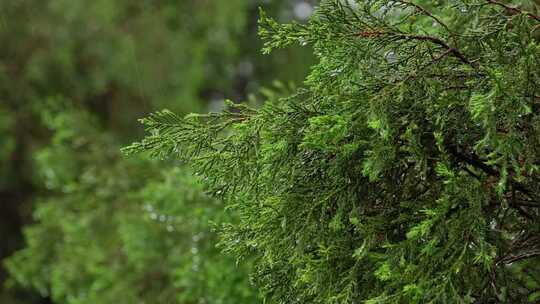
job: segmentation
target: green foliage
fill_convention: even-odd
[[[205,196],[201,185],[184,169],[176,168],[160,173],[158,164],[142,159],[119,161],[118,147],[113,138],[95,127],[95,120],[87,113],[62,107],[59,111],[44,112],[45,123],[54,133],[52,144],[37,153],[36,160],[43,182],[54,194],[41,199],[34,212],[35,224],[25,230],[27,247],[7,260],[7,268],[18,283],[37,289],[44,296],[51,296],[55,303],[118,303],[119,299],[127,303],[149,302],[157,303],[254,303],[256,292],[249,287],[244,267],[238,268],[234,261],[220,256],[210,221],[220,222],[231,217],[223,213],[221,205]],[[137,179],[125,178],[136,175]]]
[[[137,136],[139,130],[133,128],[135,118],[156,108],[166,107],[181,113],[204,110],[226,96],[245,96],[251,90],[270,81],[278,74],[290,81],[305,73],[305,64],[311,57],[295,51],[262,58],[255,46],[257,6],[261,1],[242,0],[220,1],[131,1],[30,0],[26,1],[0,1],[0,39],[5,42],[0,50],[0,234],[0,260],[20,249],[0,267],[0,303],[37,303],[39,296],[33,296],[32,290],[57,303],[257,303],[257,293],[247,281],[247,264],[236,267],[234,261],[215,250],[217,240],[211,222],[236,222],[235,215],[224,212],[220,203],[203,195],[204,189],[186,168],[172,169],[173,164],[153,162],[144,158],[126,159],[118,156],[120,145]],[[303,59],[287,69],[275,69],[275,62],[284,61],[285,54]],[[273,1],[269,9],[276,13],[286,11],[291,4],[286,1]],[[5,270],[10,273],[9,289],[4,290]],[[27,225],[23,242],[20,230],[23,223]]]
[[[157,112],[142,121],[149,134],[145,139],[124,149],[125,153],[149,152],[152,156],[178,158],[190,164],[204,179],[208,188],[239,215],[239,222],[222,226],[222,248],[240,257],[254,255],[256,260],[252,276],[270,303],[522,303],[535,300],[540,283],[539,261],[540,159],[540,45],[537,34],[540,21],[532,3],[517,5],[488,0],[440,2],[432,1],[351,1],[325,0],[307,24],[294,23],[282,25],[262,14],[261,33],[266,40],[264,52],[293,44],[310,44],[318,59],[305,83],[306,87],[284,98],[267,100],[260,108],[231,103],[224,112],[179,116],[170,111]]]
[[[91,2],[56,0],[45,2],[41,1],[7,2],[1,4],[3,23],[0,32],[3,41],[11,41],[1,52],[1,61],[0,75],[4,102],[22,111],[41,110],[35,104],[50,96],[61,94],[98,112],[109,122],[114,123],[110,129],[125,128],[142,109],[148,110],[149,99],[152,105],[172,107],[178,111],[199,109],[199,93],[204,90],[228,86],[232,73],[230,65],[239,52],[234,42],[241,34],[245,26],[247,5],[244,0],[198,2],[184,1],[180,3],[170,2],[159,5],[151,2],[115,1],[95,1]],[[125,111],[129,104],[135,109]]]

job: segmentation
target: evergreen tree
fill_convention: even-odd
[[[25,229],[27,246],[9,258],[6,264],[13,278],[21,285],[34,288],[45,296],[51,296],[55,303],[207,303],[256,303],[256,293],[247,282],[246,267],[236,267],[234,261],[220,256],[215,246],[215,235],[212,231],[211,221],[218,222],[227,217],[217,202],[205,196],[201,187],[185,169],[176,168],[159,173],[162,166],[144,159],[119,160],[118,146],[114,137],[96,127],[96,119],[86,112],[77,110],[57,101],[52,103],[50,111],[43,111],[44,121],[54,133],[52,144],[36,153],[38,171],[51,194],[40,198],[36,205],[34,215],[37,223]],[[130,180],[129,176],[139,176]]]
[[[510,3],[493,0],[427,1],[353,1],[325,0],[308,23],[280,24],[262,13],[260,33],[265,42],[264,53],[293,44],[311,45],[317,60],[303,87],[285,98],[269,99],[260,107],[230,103],[224,112],[181,116],[165,109],[141,120],[150,135],[124,150],[127,154],[145,151],[158,158],[174,157],[190,164],[204,179],[211,192],[239,214],[239,222],[223,226],[221,244],[226,251],[235,253],[238,258],[255,255],[254,279],[270,303],[536,303],[540,298],[540,140],[540,16],[534,3]]]

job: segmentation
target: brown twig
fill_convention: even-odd
[[[491,176],[499,178],[501,175],[499,171],[488,165],[483,162],[479,157],[474,154],[470,156],[465,155],[459,152],[455,147],[447,146],[447,150],[459,161],[466,163],[476,168],[481,170],[485,173]],[[534,195],[522,184],[509,177],[509,183],[512,187],[512,191],[514,189],[530,197],[530,198],[534,198]],[[534,217],[528,213],[520,206],[512,203],[511,207],[519,212],[523,216],[530,220],[534,220]]]
[[[466,56],[457,49],[448,45],[446,42],[441,39],[437,37],[425,35],[416,35],[402,34],[398,34],[397,36],[398,38],[418,40],[421,41],[428,41],[438,45],[444,48],[453,56],[457,58],[464,63],[472,66],[475,67],[473,63],[469,60],[468,60]]]
[[[540,204],[531,201],[519,200],[521,199],[516,199],[514,202],[514,204],[521,206],[533,208],[540,208]]]
[[[475,67],[475,65],[462,53],[456,48],[450,46],[443,40],[439,38],[434,36],[422,35],[411,34],[397,33],[387,32],[380,30],[367,30],[356,33],[356,35],[365,38],[377,38],[383,36],[388,36],[393,37],[399,39],[403,39],[423,41],[428,41],[440,46],[448,51],[444,53],[448,53],[457,58],[464,63]]]
[[[396,0],[394,1],[400,3],[414,7],[416,10],[431,18],[436,22],[443,27],[450,33],[452,33],[452,32],[447,25],[443,22],[436,16],[423,7],[417,4],[413,3],[409,1],[401,0]]]
[[[496,264],[504,263],[502,264],[508,264],[516,262],[522,260],[532,258],[539,256],[540,256],[540,250],[535,250],[537,251],[533,251],[520,254],[516,255],[508,256],[501,258],[498,262],[497,260]]]
[[[530,12],[524,11],[516,7],[513,7],[500,2],[495,0],[486,0],[488,3],[502,7],[511,12],[518,14],[523,14],[527,16],[532,19],[536,20],[536,21],[540,22],[540,16],[538,16]]]

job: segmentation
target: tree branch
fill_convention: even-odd
[[[466,56],[457,49],[448,45],[445,41],[437,37],[425,35],[395,34],[398,38],[418,40],[421,41],[428,41],[438,45],[444,48],[452,55],[457,58],[464,63],[476,67],[470,60],[468,60]]]
[[[522,260],[536,257],[540,256],[540,250],[535,250],[537,251],[533,251],[520,254],[516,255],[508,256],[502,258],[498,261],[496,263],[497,265],[502,263],[504,264],[508,264],[516,262]]]
[[[401,33],[390,32],[386,32],[382,30],[365,30],[354,34],[359,37],[368,38],[374,38],[382,36],[392,37],[396,39],[402,39],[424,41],[428,41],[440,46],[447,50],[448,53],[457,58],[462,62],[476,68],[476,65],[471,62],[465,55],[456,48],[449,46],[445,41],[440,38],[434,36],[413,34]]]
[[[459,152],[458,152],[456,148],[452,146],[447,146],[446,149],[455,157],[459,160],[464,162],[472,166],[481,170],[487,174],[491,176],[500,177],[500,173],[498,171],[487,165],[480,159],[475,155],[471,156],[467,156]]]
[[[488,175],[500,178],[501,174],[497,170],[490,166],[485,164],[479,157],[474,154],[472,156],[468,156],[458,152],[456,148],[451,146],[446,146],[448,152],[458,159],[458,161],[464,162],[476,168],[481,170]],[[508,183],[513,187],[511,188],[517,190],[531,198],[534,198],[534,195],[522,184],[516,181],[509,177]],[[511,206],[519,212],[523,216],[530,220],[534,220],[534,217],[529,214],[520,206],[516,204],[511,204]]]
[[[536,203],[532,201],[528,201],[517,199],[514,202],[516,205],[533,208],[540,208],[540,204]]]
[[[539,22],[540,22],[540,16],[538,16],[530,12],[524,11],[516,7],[513,7],[500,2],[495,0],[486,0],[488,3],[502,7],[511,12],[518,14],[523,14],[527,16],[531,19],[533,19]]]
[[[444,28],[450,33],[452,33],[448,26],[437,17],[421,6],[412,2],[403,0],[395,0],[395,2],[411,6],[421,13],[431,18],[440,25]]]

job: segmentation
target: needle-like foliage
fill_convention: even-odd
[[[188,162],[205,180],[211,190],[239,214],[240,222],[222,227],[222,247],[238,256],[255,255],[257,267],[252,276],[271,303],[509,303],[537,302],[540,298],[540,107],[540,18],[533,4],[500,2],[496,0],[424,1],[323,1],[309,22],[283,25],[261,14],[260,33],[265,42],[264,52],[293,44],[311,45],[318,61],[305,81],[305,87],[284,98],[267,100],[259,109],[232,103],[226,112],[180,117],[166,110],[141,120],[151,135],[124,150],[129,153],[146,151],[157,157],[174,156]]]

